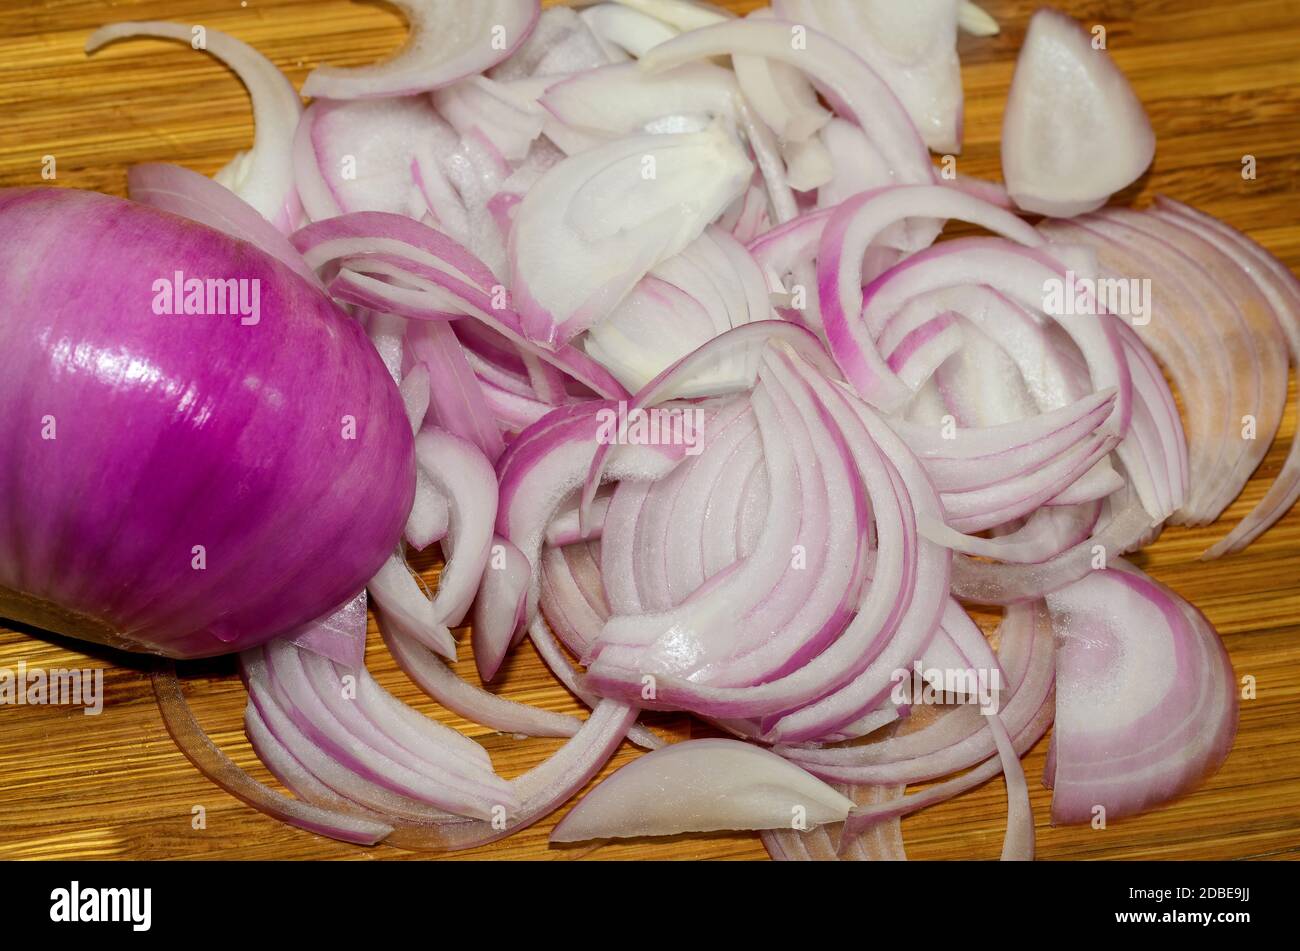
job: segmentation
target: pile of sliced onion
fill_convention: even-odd
[[[1046,10],[1032,19],[1003,129],[1006,186],[940,177],[928,151],[958,152],[963,128],[957,29],[986,35],[997,27],[972,4],[780,0],[742,20],[684,0],[630,0],[539,12],[536,0],[409,3],[411,41],[393,60],[360,69],[317,68],[302,91],[318,98],[301,116],[276,69],[246,46],[208,30],[210,44],[248,83],[258,114],[257,149],[219,179],[257,210],[215,211],[209,182],[153,165],[132,176],[133,197],[234,233],[317,280],[369,335],[401,393],[415,436],[416,494],[401,542],[368,587],[385,643],[408,675],[444,707],[500,731],[567,738],[558,753],[524,776],[504,781],[480,746],[400,703],[365,672],[365,596],[242,655],[249,739],[292,799],[243,775],[196,727],[172,672],[156,679],[167,724],[192,760],[230,792],[287,822],[347,841],[449,850],[487,843],[543,818],[577,794],[626,738],[654,751],[595,788],[554,829],[553,842],[752,828],[776,859],[903,859],[900,818],[1004,775],[1009,803],[1003,859],[1033,857],[1034,822],[1019,758],[1051,728],[1052,821],[1070,823],[1149,810],[1191,789],[1226,757],[1236,727],[1235,677],[1215,630],[1196,609],[1122,559],[1172,524],[1208,524],[1238,495],[1275,436],[1286,402],[1288,362],[1300,361],[1300,283],[1262,247],[1218,220],[1169,199],[1145,210],[1100,206],[1145,170],[1155,144],[1142,106],[1117,67],[1064,15]],[[592,714],[584,721],[505,700],[452,672],[465,621],[481,679],[492,680],[524,637]],[[1293,450],[1270,492],[1207,557],[1242,549],[1300,496],[1300,450]],[[690,711],[725,737],[669,745],[636,722],[642,710]],[[438,543],[446,560],[436,592],[429,594],[405,557]],[[993,649],[962,602],[1006,606]],[[110,26],[93,40],[181,33],[183,25]],[[986,235],[940,240],[948,221],[973,224]],[[1037,228],[1013,208],[1056,216]],[[959,675],[935,687],[915,670]]]

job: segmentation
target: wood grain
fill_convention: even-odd
[[[126,167],[143,160],[173,161],[210,174],[252,140],[246,94],[226,69],[179,46],[150,40],[118,44],[87,60],[80,50],[89,30],[112,19],[170,19],[219,27],[259,47],[298,84],[316,63],[360,64],[378,58],[402,42],[402,20],[386,6],[337,0],[48,0],[0,6],[0,186],[39,184],[42,156],[56,156],[59,185],[124,193]],[[60,707],[0,707],[0,858],[420,858],[390,847],[356,848],[286,828],[235,801],[208,783],[172,746],[154,705],[144,664],[29,630],[0,630],[0,667],[104,667],[106,708],[98,718]],[[1170,529],[1138,562],[1203,609],[1221,631],[1239,676],[1255,677],[1258,698],[1243,702],[1239,739],[1224,768],[1199,791],[1160,811],[1095,830],[1049,826],[1049,794],[1039,786],[1046,741],[1027,756],[1042,858],[1296,858],[1300,852],[1300,511],[1295,511],[1247,552],[1212,564],[1197,561],[1200,552],[1254,505],[1280,466],[1297,424],[1291,408],[1276,444],[1244,493],[1218,525],[1198,530]],[[1142,203],[1158,190],[1191,202],[1250,232],[1296,270],[1300,265],[1300,3],[1296,0],[1072,0],[1066,5],[1081,21],[1106,25],[1110,49],[1150,111],[1160,142],[1154,169],[1127,197]],[[997,178],[1000,118],[1015,56],[1036,0],[986,0],[1004,28],[998,38],[961,40],[967,107],[962,173]],[[1006,811],[1001,780],[903,822],[909,853],[913,858],[994,857],[999,850]],[[464,858],[753,859],[766,855],[754,835],[717,835],[561,849],[545,845],[553,821],[545,821],[502,843],[464,854]],[[260,778],[270,779],[249,750],[240,725],[244,694],[229,660],[186,667],[186,690],[217,743]],[[498,736],[436,709],[397,670],[374,637],[368,658],[376,676],[405,700],[483,740],[503,774],[516,775],[549,755],[557,743]],[[579,711],[527,646],[507,664],[501,694],[555,710]],[[664,716],[653,722],[677,739],[703,729],[685,717]],[[1256,156],[1258,178],[1242,180],[1241,159]],[[206,809],[206,829],[192,829],[193,806]],[[610,769],[637,755],[625,744]]]

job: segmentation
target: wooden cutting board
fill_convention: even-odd
[[[91,28],[116,19],[168,19],[220,28],[258,47],[298,83],[319,62],[353,65],[375,60],[402,42],[403,21],[387,6],[334,0],[31,0],[0,6],[0,186],[40,185],[43,156],[55,156],[58,185],[124,194],[126,168],[143,160],[171,161],[210,174],[252,141],[251,119],[244,90],[223,66],[177,45],[145,40],[118,44],[87,60],[80,49]],[[206,781],[174,748],[156,712],[144,663],[30,631],[0,630],[0,667],[104,667],[106,706],[98,718],[60,707],[0,707],[0,858],[422,858],[390,847],[360,849],[287,828],[242,805]],[[1247,552],[1212,564],[1198,561],[1199,553],[1254,505],[1280,466],[1296,428],[1293,408],[1257,476],[1219,524],[1200,530],[1171,529],[1136,561],[1204,610],[1223,636],[1239,677],[1254,677],[1257,699],[1243,701],[1239,737],[1225,767],[1198,791],[1169,807],[1099,829],[1050,827],[1047,792],[1039,784],[1047,742],[1040,742],[1026,759],[1042,858],[1294,858],[1300,855],[1300,511],[1295,511]],[[1070,13],[1107,29],[1108,45],[1149,110],[1160,141],[1154,169],[1129,196],[1141,204],[1157,191],[1188,201],[1246,230],[1297,270],[1300,261],[1300,0],[1068,0]],[[1027,18],[1040,0],[986,0],[1004,30],[997,38],[960,41],[967,103],[962,173],[997,178],[1001,111]],[[905,840],[913,858],[996,858],[1004,829],[1005,791],[1000,780],[904,821]],[[493,846],[463,854],[469,858],[756,859],[766,854],[755,835],[712,835],[563,849],[546,847],[553,818]],[[186,691],[215,741],[257,777],[270,779],[251,753],[240,724],[245,695],[228,660],[185,667]],[[482,739],[502,773],[511,777],[543,760],[558,743],[496,735],[435,709],[397,670],[373,631],[368,661],[376,676],[406,701]],[[500,693],[557,711],[580,711],[526,645],[507,665]],[[676,739],[703,731],[687,717],[662,717],[652,722]],[[1257,178],[1242,179],[1244,155],[1257,159]],[[609,770],[637,755],[625,744]],[[754,0],[734,0],[734,10],[753,9]],[[458,669],[474,681],[471,660]],[[201,805],[206,827],[193,828]]]

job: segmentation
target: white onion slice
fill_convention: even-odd
[[[774,0],[773,9],[780,18],[810,26],[838,39],[858,53],[883,78],[907,110],[928,147],[939,154],[960,152],[963,121],[963,93],[959,61],[956,48],[960,0],[911,0],[905,4],[894,0]]]
[[[215,176],[216,180],[246,201],[281,231],[288,232],[298,226],[301,208],[295,187],[290,145],[303,107],[295,88],[273,63],[249,45],[215,29],[203,27],[203,48],[234,70],[248,90],[252,101],[255,125],[254,147],[248,153],[241,153]],[[136,36],[148,36],[171,39],[192,45],[198,42],[197,28],[182,24],[152,21],[119,23],[101,27],[87,39],[85,49],[88,54],[115,40]]]
[[[665,835],[733,829],[803,828],[844,820],[854,802],[782,758],[753,745],[723,738],[679,742],[648,754],[623,767],[585,796],[565,817],[551,834],[551,842],[569,842],[600,838]]]
[[[611,3],[601,3],[582,11],[579,15],[599,40],[607,56],[615,60],[615,51],[638,58],[655,46],[676,36],[678,31],[664,22],[637,10]]]
[[[753,168],[735,139],[719,124],[700,134],[631,136],[571,157],[547,172],[519,205],[509,242],[514,302],[529,338],[545,346],[558,347],[609,314],[653,267],[682,250],[746,188]]]
[[[1109,197],[1135,181],[1151,163],[1156,142],[1148,117],[1129,83],[1104,49],[1095,49],[1089,35],[1069,16],[1044,8],[1033,16],[1018,60],[1008,100],[1002,132],[1002,166],[1009,193],[1021,209],[1056,217],[1070,217],[1099,208]]]
[[[478,0],[468,5],[460,0],[392,0],[407,16],[411,32],[404,46],[389,60],[368,66],[351,68],[320,66],[309,74],[302,89],[305,96],[338,100],[401,96],[434,90],[487,70],[506,59],[523,44],[537,23],[540,12],[540,0]]]

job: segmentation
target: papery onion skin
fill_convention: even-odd
[[[117,647],[183,658],[210,656],[248,648],[324,614],[356,595],[396,546],[414,495],[413,438],[399,394],[362,330],[302,277],[249,244],[165,212],[107,196],[68,190],[0,190],[0,457],[0,615]],[[185,279],[245,281],[245,305],[226,315],[161,315],[159,281],[177,284],[176,271]]]

